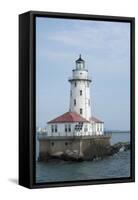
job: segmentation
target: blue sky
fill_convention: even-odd
[[[75,66],[75,61],[81,52],[82,57],[86,63],[85,67],[89,70],[89,74],[92,78],[91,89],[92,111],[92,115],[104,121],[106,129],[129,129],[130,125],[130,56],[130,23],[110,22],[106,22],[82,20],[61,19],[38,17],[36,19],[36,118],[37,126],[45,127],[47,121],[48,121],[68,111],[69,107],[69,96],[70,84],[68,81],[68,77],[72,75],[72,70]]]

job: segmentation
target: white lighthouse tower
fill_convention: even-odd
[[[70,110],[71,112],[75,112],[82,116],[83,117],[88,120],[90,120],[91,116],[91,105],[90,90],[90,86],[91,80],[89,76],[88,75],[88,71],[85,67],[85,61],[81,58],[81,54],[79,57],[80,58],[76,60],[76,65],[75,69],[72,70],[73,73],[71,78],[69,80],[70,84],[71,82],[70,97]]]

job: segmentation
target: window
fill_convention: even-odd
[[[65,123],[65,132],[67,132],[67,125]]]
[[[76,88],[77,84],[75,81],[75,86]]]
[[[97,123],[97,131],[100,131],[100,125],[101,124]]]
[[[90,98],[88,101],[89,107],[90,105]]]
[[[87,87],[89,87],[89,82],[87,82]]]
[[[54,130],[54,125],[51,125],[51,131],[53,134]]]
[[[74,106],[76,106],[76,99],[74,99]]]
[[[83,111],[81,107],[80,110],[80,114],[83,114]]]
[[[70,92],[70,96],[72,97],[72,89]]]
[[[69,123],[68,128],[68,132],[71,132],[71,125]]]
[[[52,142],[51,145],[54,146],[54,142]]]
[[[57,125],[55,125],[55,132],[57,132]]]
[[[79,131],[82,130],[83,126],[83,123],[81,121],[80,123],[75,125],[75,130]]]
[[[65,142],[66,147],[68,144],[68,142]]]
[[[82,90],[80,90],[80,96],[82,96]]]
[[[65,124],[65,132],[71,132],[71,124]]]
[[[51,132],[54,133],[52,132],[57,132],[58,131],[57,128],[58,130],[57,126],[58,125],[51,125]]]

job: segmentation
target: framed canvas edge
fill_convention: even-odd
[[[29,40],[30,40],[29,36],[30,28],[30,24],[29,13],[27,13],[23,15],[19,15],[19,164],[18,162],[19,168],[19,172],[18,170],[19,176],[19,181],[18,179],[19,184],[26,187],[30,187],[30,174],[31,176],[30,169],[30,140],[29,138],[31,133],[29,130],[29,122],[30,124],[29,115],[29,99],[30,95],[29,86],[29,60],[30,60],[29,56],[30,56],[29,52],[30,44]],[[26,27],[25,29],[23,28]]]
[[[99,184],[125,183],[130,182],[135,182],[135,18],[133,17],[109,16],[99,15],[77,14],[75,13],[66,13],[48,12],[34,11],[30,11],[19,15],[19,18],[25,15],[29,16],[28,17],[29,22],[29,55],[28,59],[29,73],[29,81],[28,79],[29,85],[28,84],[29,92],[29,99],[28,103],[29,111],[29,128],[28,133],[27,142],[29,146],[29,164],[28,162],[29,170],[29,182],[26,184],[22,184],[19,177],[19,184],[26,187],[34,189],[37,188],[61,187],[68,186],[94,185]],[[102,179],[92,180],[76,181],[72,181],[45,183],[36,183],[35,178],[35,171],[34,167],[35,163],[35,138],[34,134],[35,130],[35,116],[36,118],[35,107],[35,86],[36,82],[35,77],[35,68],[34,70],[35,62],[35,42],[34,44],[35,36],[35,17],[41,17],[39,16],[49,17],[71,19],[80,19],[104,21],[111,21],[130,22],[131,24],[131,74],[131,84],[131,97],[130,95],[131,101],[131,128],[131,177],[122,178]],[[19,134],[19,140],[20,140],[21,134]],[[21,32],[19,29],[19,36]],[[20,67],[20,62],[19,63],[19,69]],[[18,59],[20,60],[20,55]],[[21,101],[19,97],[19,102]],[[27,178],[25,175],[25,179]],[[19,155],[20,158],[20,152]],[[20,146],[20,141],[19,143]]]

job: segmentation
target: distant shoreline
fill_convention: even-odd
[[[107,133],[130,133],[130,131],[126,130],[128,131],[121,131],[117,130],[119,131],[114,130],[110,130],[108,131],[104,131],[105,135]]]

